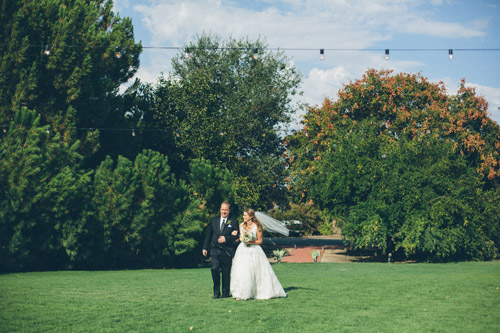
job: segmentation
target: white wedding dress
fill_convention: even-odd
[[[237,249],[232,263],[230,289],[233,298],[245,299],[268,299],[280,297],[286,297],[287,295],[277,278],[262,248],[258,245],[247,245],[242,241]],[[255,225],[246,233],[252,233],[255,240],[258,227]],[[243,232],[243,225],[240,225],[240,232]]]

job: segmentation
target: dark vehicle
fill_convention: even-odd
[[[298,220],[291,220],[287,221],[283,221],[289,231],[289,236],[294,237],[298,237],[303,235],[302,224],[302,222]]]

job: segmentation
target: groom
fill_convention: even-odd
[[[213,290],[214,293],[213,298],[223,298],[230,297],[230,274],[234,253],[233,242],[239,238],[239,229],[238,222],[232,219],[229,219],[230,205],[226,200],[221,204],[220,211],[220,216],[211,219],[208,232],[205,239],[202,252],[203,256],[207,256],[209,244],[211,247],[210,253],[211,257],[211,272],[214,285]],[[222,272],[222,297],[220,286],[220,276]]]

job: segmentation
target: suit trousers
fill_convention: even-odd
[[[230,275],[232,263],[232,258],[226,251],[222,251],[217,254],[211,253],[211,263],[212,265],[211,270],[213,282],[214,284],[213,289],[214,295],[220,295],[221,287],[221,274],[222,276],[222,295],[229,296],[230,290]]]

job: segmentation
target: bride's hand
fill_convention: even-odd
[[[235,230],[231,233],[231,235],[236,236],[238,232],[239,231]]]

